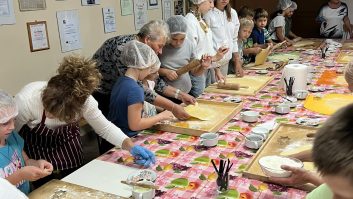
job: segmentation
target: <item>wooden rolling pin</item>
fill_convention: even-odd
[[[201,64],[200,60],[196,59],[195,59],[186,65],[182,67],[177,70],[176,71],[176,72],[179,76],[187,72],[188,72],[197,67],[200,65],[201,65]]]
[[[271,52],[272,52],[278,48],[279,48],[288,41],[286,41],[285,39],[285,41],[278,43],[272,47]]]
[[[159,189],[159,188],[158,186],[146,184],[134,182],[121,181],[121,183],[128,185],[142,187],[142,188],[155,189]]]
[[[241,88],[250,88],[247,86],[242,86],[238,84],[234,83],[218,83],[217,86],[218,89],[233,90],[239,90]]]

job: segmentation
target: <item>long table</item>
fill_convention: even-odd
[[[284,91],[279,85],[281,71],[273,71],[267,74],[276,77],[255,96],[242,96],[243,104],[243,110],[254,110],[260,112],[261,117],[257,123],[251,124],[241,121],[239,114],[232,119],[219,131],[220,141],[217,147],[202,147],[198,137],[177,134],[169,132],[155,131],[148,130],[133,139],[134,143],[139,144],[153,151],[157,156],[157,162],[151,169],[157,173],[156,185],[160,187],[156,192],[156,198],[220,198],[224,197],[233,198],[304,198],[307,193],[301,190],[245,178],[241,177],[242,172],[250,162],[256,151],[244,147],[244,138],[239,132],[246,134],[250,133],[252,127],[265,122],[273,120],[277,122],[295,123],[298,118],[319,118],[323,123],[328,117],[309,111],[303,107],[303,101],[299,101],[299,105],[287,115],[279,115],[273,112],[272,104],[280,103],[283,99],[278,95],[284,95]],[[116,179],[127,174],[129,169],[123,171],[122,164],[124,169],[131,167],[132,171],[137,168],[129,152],[113,149],[62,180],[123,196],[128,196],[114,190],[120,186]],[[216,176],[209,159],[229,159],[234,165],[230,175],[229,191],[227,195],[217,195]],[[320,53],[308,54],[302,50],[298,62],[303,63],[309,63],[318,71],[314,75],[313,83],[318,78],[323,70],[335,70],[346,65],[339,64],[335,61],[339,51],[330,55],[324,60],[320,58]],[[216,101],[222,101],[230,95],[222,94],[205,93],[199,98]],[[349,93],[347,88],[338,86],[333,90],[328,90],[323,93]],[[327,62],[335,63],[334,67],[324,67]],[[254,71],[247,71],[246,74],[255,74]]]

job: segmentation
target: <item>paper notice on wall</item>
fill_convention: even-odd
[[[141,29],[142,26],[146,24],[148,19],[147,18],[147,4],[146,0],[134,0],[134,13],[135,29],[137,30]]]
[[[162,1],[163,6],[162,4],[163,21],[164,19],[165,21],[171,17],[173,12],[172,9],[172,0],[166,0]]]
[[[15,18],[13,6],[13,1],[11,0],[0,0],[0,25],[5,24],[15,24],[16,21]]]
[[[121,15],[124,16],[128,15],[132,15],[133,11],[133,3],[132,1],[134,0],[121,0],[120,3],[121,11]]]
[[[104,27],[105,33],[115,32],[116,30],[116,24],[115,11],[113,7],[109,7],[105,8],[102,8],[103,14]]]
[[[100,0],[81,0],[81,4],[85,6],[86,6],[89,5],[87,6],[92,5],[96,5],[100,4]]]
[[[59,31],[60,40],[62,51],[62,52],[66,52],[82,48],[80,35],[79,18],[78,10],[68,10],[66,11],[58,11],[57,14],[57,19]]]

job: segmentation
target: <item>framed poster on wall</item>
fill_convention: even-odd
[[[117,32],[116,31],[116,24],[115,11],[114,7],[109,7],[105,8],[102,8],[103,16],[104,29],[105,33]]]
[[[86,6],[89,5],[87,6],[92,5],[96,5],[100,4],[100,0],[81,0],[81,4],[85,6]]]
[[[147,0],[148,4],[147,2],[148,8],[149,10],[154,9],[158,9],[159,7],[159,0]]]
[[[20,11],[27,11],[42,10],[46,9],[46,1],[44,0],[19,0],[19,5]]]
[[[170,17],[171,17],[173,12],[172,11],[173,7],[172,9],[172,0],[163,0],[162,2],[162,6],[163,20],[165,20],[165,21]]]
[[[142,26],[146,24],[148,22],[147,11],[147,4],[146,0],[134,0],[134,18],[135,28],[136,30],[140,30]]]
[[[83,48],[82,47],[80,33],[80,28],[79,15],[78,10],[66,10],[64,11],[57,11],[57,20],[60,40],[62,52],[66,52],[75,50]]]
[[[184,15],[184,1],[182,0],[177,0],[175,1],[174,2],[174,14],[177,15]],[[188,0],[186,1],[187,3],[186,2],[187,6],[189,2]],[[187,12],[185,14],[188,12],[188,6],[186,10]]]
[[[48,36],[47,26],[46,21],[37,21],[35,22],[28,22],[27,25],[27,30],[29,39],[30,49],[31,52],[39,51],[48,49],[50,48]]]

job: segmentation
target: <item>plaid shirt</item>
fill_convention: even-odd
[[[99,48],[93,56],[93,59],[97,62],[97,66],[99,70],[103,77],[98,92],[105,94],[110,94],[115,83],[118,77],[124,75],[127,69],[125,65],[121,63],[120,57],[125,43],[135,39],[137,35],[123,35],[121,36],[117,36],[109,39],[105,41],[103,45]],[[153,104],[155,99],[157,95],[154,91],[148,88],[144,88],[145,96],[145,101]],[[163,93],[164,88],[168,85],[161,78],[157,78],[156,83],[155,90],[159,93]],[[139,83],[142,87],[143,86],[140,81]]]
[[[250,48],[252,48],[254,44],[253,41],[253,40],[250,36],[243,44],[243,49]],[[251,63],[254,59],[254,56],[252,55],[243,55],[243,64],[247,64]]]

